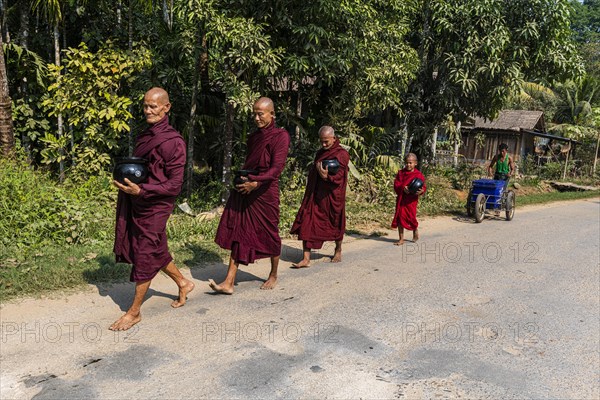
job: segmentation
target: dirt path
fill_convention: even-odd
[[[171,280],[159,275],[143,308],[143,321],[128,333],[114,333],[106,329],[126,308],[133,292],[131,283],[102,287],[91,286],[86,291],[53,298],[21,300],[0,306],[0,398],[9,398],[383,398],[541,398],[599,398],[598,376],[600,332],[597,310],[600,305],[600,200],[594,199],[519,208],[512,222],[491,218],[480,224],[456,216],[422,220],[422,240],[399,248],[392,245],[398,234],[363,240],[347,238],[342,264],[326,263],[331,246],[314,255],[314,267],[302,270],[289,269],[290,263],[301,255],[298,241],[286,241],[283,247],[280,283],[273,292],[257,290],[270,268],[265,260],[242,270],[234,296],[212,296],[206,282],[209,277],[220,279],[226,271],[223,264],[206,265],[184,272],[197,283],[186,307],[174,310],[169,305],[176,292]]]

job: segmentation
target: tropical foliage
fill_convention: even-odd
[[[175,0],[171,1],[135,0],[10,0],[1,2],[6,68],[6,98],[11,98],[14,133],[8,134],[1,124],[2,143],[9,145],[13,136],[32,166],[48,168],[54,176],[88,178],[110,169],[110,158],[130,152],[134,138],[141,129],[139,103],[141,94],[151,86],[162,86],[170,93],[172,102],[171,122],[188,140],[187,196],[192,196],[195,187],[219,181],[224,187],[231,169],[243,160],[246,136],[253,127],[248,117],[252,101],[260,95],[272,96],[277,104],[279,124],[287,127],[293,137],[291,170],[302,170],[314,153],[318,128],[325,123],[334,126],[353,155],[353,162],[362,172],[376,166],[392,170],[398,168],[404,152],[412,151],[429,160],[438,128],[461,126],[472,115],[491,117],[508,104],[546,110],[560,135],[592,135],[591,112],[598,102],[598,19],[599,1],[545,0],[391,0],[341,0],[266,2],[259,0]],[[560,128],[565,124],[582,128],[575,134],[572,128]]]

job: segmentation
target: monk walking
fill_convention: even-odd
[[[279,203],[279,177],[284,168],[290,141],[289,133],[284,129],[276,127],[274,105],[271,99],[262,97],[253,104],[254,121],[258,129],[248,137],[247,154],[243,170],[256,170],[256,174],[251,173],[241,178],[243,183],[237,184],[231,193],[220,221],[215,241],[222,248],[231,250],[228,269],[225,280],[219,284],[209,278],[209,285],[215,292],[223,294],[232,294],[234,290],[235,280],[239,264],[247,265],[259,259],[270,257],[271,269],[268,279],[262,284],[261,289],[273,289],[277,282],[277,273],[281,248],[281,241],[278,228],[280,216]]]
[[[153,278],[161,270],[174,280],[180,289],[178,299],[172,302],[171,307],[178,308],[185,304],[187,294],[194,289],[194,282],[184,278],[174,263],[167,244],[166,223],[173,210],[176,198],[182,187],[186,153],[185,142],[179,133],[169,125],[167,114],[171,106],[167,92],[160,88],[152,88],[144,96],[144,113],[149,127],[137,137],[134,156],[145,158],[148,162],[149,175],[147,182],[138,185],[125,178],[125,185],[114,180],[113,184],[120,189],[118,195],[114,250],[116,261],[133,264],[130,279],[136,283],[133,303],[127,312],[110,326],[110,330],[126,330],[141,321],[140,308]]]
[[[405,167],[397,173],[394,183],[394,189],[397,194],[397,198],[395,214],[391,226],[398,229],[399,233],[399,240],[393,244],[398,245],[404,245],[404,229],[413,231],[413,241],[417,241],[419,237],[417,214],[418,197],[426,192],[425,177],[416,167],[418,163],[417,155],[410,153],[405,158]],[[414,178],[419,178],[422,182],[422,187],[414,193],[409,190],[409,185]]]
[[[297,234],[299,240],[303,240],[303,259],[298,263],[294,264],[291,268],[304,268],[310,266],[310,255],[312,249],[320,249],[325,241],[335,241],[335,250],[331,262],[342,262],[342,242],[345,229],[346,218],[345,213],[345,201],[348,173],[349,153],[342,148],[333,128],[329,126],[323,126],[319,131],[319,139],[322,147],[316,154],[314,163],[310,170],[304,197],[291,230],[291,234]],[[329,171],[329,167],[323,168],[323,160],[338,160],[339,166],[338,171]]]

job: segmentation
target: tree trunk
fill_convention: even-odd
[[[2,156],[8,158],[13,158],[15,154],[15,145],[12,120],[12,107],[11,100],[8,89],[8,83],[5,62],[3,48],[3,34],[0,32],[0,103],[0,143]]]
[[[437,125],[434,129],[432,140],[431,149],[431,160],[434,161],[436,160],[436,154],[437,142],[438,132],[438,128]]]
[[[298,120],[301,118],[302,108],[302,98],[300,90],[300,86],[299,85],[297,95],[297,99],[296,116]],[[299,145],[300,143],[300,128],[299,124],[296,124],[295,130],[295,134],[296,144]]]
[[[174,1],[172,0],[170,0],[170,6],[169,23],[169,29],[172,30],[173,23],[174,7]]]
[[[16,41],[19,45],[25,49],[28,49],[29,33],[29,25],[30,25],[29,21],[30,19],[29,8],[25,6],[20,6],[20,27],[16,37]]]
[[[165,23],[169,28],[170,31],[169,18],[169,11],[168,7],[167,2],[166,0],[163,0],[162,3],[163,19]]]
[[[407,142],[405,152],[405,156],[411,152],[412,147],[412,143],[414,135],[414,131],[413,133],[412,131],[407,139]],[[408,130],[407,133],[408,135]]]
[[[566,176],[567,169],[569,160],[569,155],[571,151],[572,147],[571,145],[571,141],[569,141],[569,147],[567,153],[566,151],[566,156],[564,168],[562,176],[562,179],[565,180]]]
[[[202,33],[202,28],[200,27],[198,34],[198,55],[195,72],[194,81],[194,85],[192,89],[190,116],[187,132],[188,133],[186,174],[187,178],[186,185],[186,196],[189,198],[192,192],[193,176],[194,150],[196,131],[196,118],[198,99],[201,77],[203,74],[203,68],[207,68],[207,64],[208,60],[205,47],[206,43],[206,35]]]
[[[461,121],[456,122],[456,128],[454,144],[454,148],[453,165],[455,168],[458,164],[458,160],[459,146],[460,141],[459,139],[461,136]]]
[[[54,38],[55,60],[55,65],[60,67],[60,40],[59,27],[57,22],[54,26]],[[63,182],[65,177],[63,156],[64,154],[64,149],[61,148],[59,152],[60,159],[59,164],[59,181]],[[63,134],[63,118],[62,113],[59,113],[57,117],[57,130],[58,138],[62,138]],[[60,83],[60,77],[59,80]]]
[[[198,84],[196,83],[193,87],[191,103],[190,114],[190,119],[188,124],[187,135],[187,149],[186,172],[186,197],[189,198],[192,192],[193,176],[194,147],[195,139],[196,118],[197,100],[197,96]]]
[[[132,4],[132,0],[129,0],[128,5],[128,49],[131,53],[133,45],[133,17]],[[130,119],[128,122],[129,127],[128,136],[128,155],[132,157],[133,151],[133,121]],[[133,115],[133,109],[131,105],[128,108],[129,113]]]
[[[235,113],[234,107],[226,98],[226,116],[224,134],[225,139],[224,143],[223,166],[222,181],[224,189],[221,198],[222,204],[225,204],[229,195],[229,191],[227,188],[231,179],[231,173],[233,145],[233,129]]]
[[[404,124],[402,137],[401,154],[402,159],[404,159],[406,152],[408,136],[408,127],[406,118],[405,117]]]
[[[128,50],[132,52],[133,40],[133,11],[132,9],[133,5],[133,1],[129,0],[128,7]]]
[[[594,161],[592,171],[592,177],[595,175],[597,163],[599,147],[600,147],[600,128],[599,128],[597,133],[598,135],[598,137],[596,146],[594,154]]]
[[[119,32],[121,31],[122,15],[122,1],[120,0],[117,3],[117,25]]]
[[[64,18],[61,22],[62,26],[61,25],[62,31],[62,42],[63,40],[62,48],[65,49],[67,48],[67,41],[66,26]]]
[[[199,68],[200,68],[200,76],[201,88],[202,92],[206,95],[210,92],[209,68],[208,47],[208,41],[205,33],[202,36],[202,43]]]
[[[19,31],[16,36],[16,41],[19,46],[26,50],[28,49],[29,36],[30,18],[29,8],[25,6],[21,6],[19,10],[20,12],[20,26]],[[23,132],[21,138],[21,144],[25,152],[29,164],[32,164],[31,146],[29,137],[26,132]],[[28,97],[28,89],[27,80],[23,79],[21,82],[20,87],[22,98],[27,99]]]
[[[7,26],[6,21],[6,5],[4,0],[0,0],[0,33],[3,37],[3,41],[4,41],[4,37],[6,37],[6,42],[9,43],[10,41],[10,33]]]

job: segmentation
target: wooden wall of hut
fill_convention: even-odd
[[[529,152],[533,152],[533,138],[529,134],[518,132],[493,132],[469,131],[462,134],[462,145],[459,150],[460,154],[464,155],[466,159],[474,163],[483,164],[490,160],[497,152],[498,146],[502,143],[508,144],[508,152],[517,163],[521,158]],[[476,135],[481,132],[485,135],[485,140],[483,146],[476,146]]]

